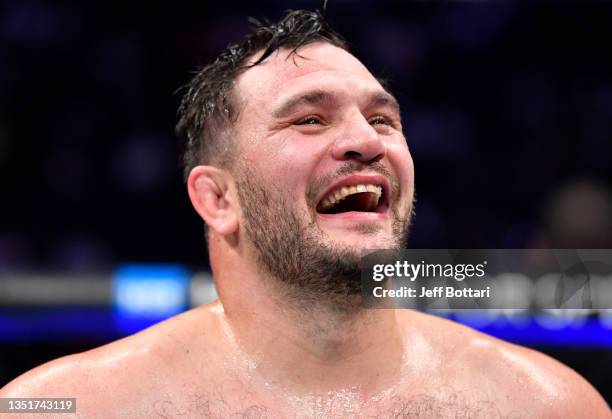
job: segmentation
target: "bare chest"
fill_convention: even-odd
[[[160,397],[150,401],[150,417],[171,418],[192,417],[215,418],[246,418],[251,419],[274,418],[442,418],[520,418],[529,416],[525,407],[518,404],[513,405],[476,388],[468,390],[458,390],[447,387],[400,391],[393,390],[364,400],[349,392],[341,392],[302,396],[294,396],[256,389],[237,388],[235,384],[225,382],[204,391],[192,391],[173,397],[166,393],[166,397]]]

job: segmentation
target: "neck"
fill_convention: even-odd
[[[284,389],[294,394],[349,389],[356,389],[364,394],[371,394],[396,382],[402,365],[403,343],[394,310],[370,310],[348,304],[340,309],[325,303],[293,304],[287,299],[248,263],[223,263],[224,271],[214,273],[224,310],[224,318],[238,348],[248,359],[266,383],[283,383]]]

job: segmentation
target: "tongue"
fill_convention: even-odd
[[[323,213],[330,214],[334,214],[351,211],[364,212],[371,212],[375,210],[378,204],[378,199],[375,193],[365,192],[350,195],[340,202],[328,209],[323,211]]]

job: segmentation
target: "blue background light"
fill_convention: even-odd
[[[119,330],[129,333],[137,331],[186,310],[189,303],[189,291],[190,273],[186,268],[179,265],[153,265],[133,264],[119,267],[113,277],[112,292],[112,302],[116,323]]]

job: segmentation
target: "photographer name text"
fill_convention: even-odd
[[[397,289],[386,289],[383,287],[374,287],[372,291],[374,297],[377,298],[490,298],[490,286],[482,289],[446,287],[440,286],[429,288],[422,286],[419,290],[408,287],[401,287]]]

